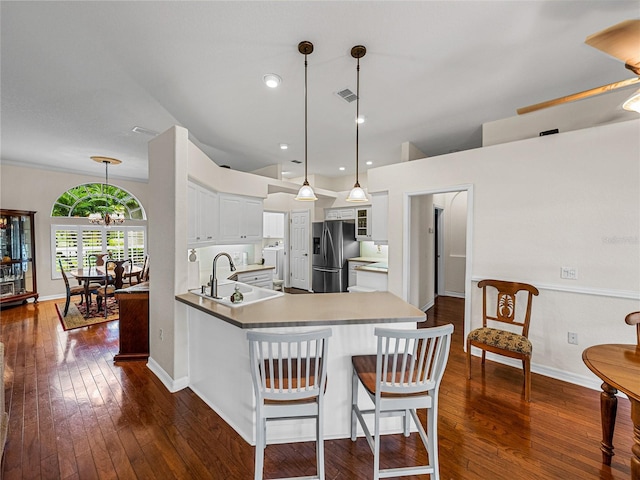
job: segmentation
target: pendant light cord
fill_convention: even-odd
[[[360,187],[359,182],[359,129],[359,85],[360,67],[359,63],[360,57],[357,60],[357,77],[356,100],[356,182],[354,187]]]
[[[305,53],[305,59],[304,63],[305,67],[305,91],[304,89],[305,97],[305,137],[304,135],[305,141],[305,177],[304,184],[308,184],[307,175],[307,54]]]

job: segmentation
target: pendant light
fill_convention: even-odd
[[[124,215],[121,213],[113,211],[109,204],[108,189],[109,184],[108,179],[108,167],[110,164],[117,165],[122,161],[114,158],[99,156],[92,156],[91,159],[96,162],[101,163],[105,165],[105,183],[102,187],[102,196],[105,197],[105,202],[107,208],[103,215],[102,213],[96,212],[89,214],[88,219],[91,224],[103,225],[108,228],[112,225],[118,225],[123,223],[125,219]],[[105,190],[107,190],[107,194],[105,194]]]
[[[352,47],[351,52],[351,56],[357,59],[357,77],[356,100],[356,172],[355,183],[353,188],[346,199],[346,201],[353,202],[367,202],[368,199],[364,191],[360,186],[358,173],[359,161],[358,155],[359,155],[358,147],[359,139],[359,99],[360,99],[359,88],[360,64],[359,65],[360,58],[364,57],[366,53],[366,48],[361,45]]]
[[[304,182],[294,200],[303,201],[316,201],[317,199],[314,192],[307,179],[307,55],[313,53],[313,44],[308,41],[303,41],[299,43],[298,48],[299,52],[305,56],[304,67],[305,65],[305,86],[304,93],[305,101],[304,138],[304,147],[305,151],[304,156],[304,165],[305,173]]]

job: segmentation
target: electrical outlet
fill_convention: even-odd
[[[578,345],[578,338],[577,333],[573,332],[568,332],[567,340],[569,344]]]
[[[562,279],[566,279],[577,280],[577,269],[576,269],[572,267],[561,267],[561,277]]]
[[[162,340],[163,340],[163,329],[161,329],[163,328],[159,329],[159,339]]]

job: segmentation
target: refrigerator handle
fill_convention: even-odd
[[[337,273],[341,270],[339,269],[329,269],[318,267],[313,267],[314,272],[315,271],[329,273]]]

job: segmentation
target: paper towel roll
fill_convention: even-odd
[[[188,262],[188,288],[189,290],[193,289],[200,288],[200,266],[199,261]]]

